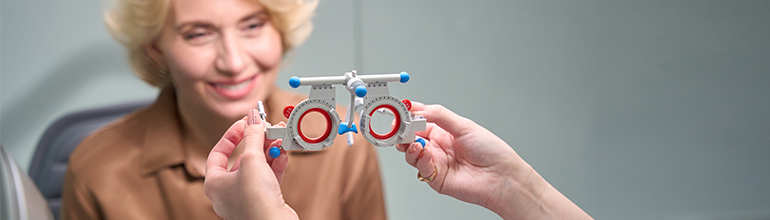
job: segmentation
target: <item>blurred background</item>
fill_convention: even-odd
[[[770,1],[764,0],[643,0],[495,0],[473,1],[449,0],[321,0],[314,20],[315,30],[311,38],[286,61],[277,83],[287,90],[289,76],[339,75],[354,68],[361,74],[409,71],[411,82],[389,86],[394,96],[429,103],[442,104],[484,126],[500,136],[554,186],[596,219],[770,219],[770,36]],[[139,100],[152,100],[159,92],[132,75],[124,50],[106,33],[101,12],[109,2],[88,0],[38,1],[3,0],[0,4],[0,141],[26,169],[43,130],[58,118],[70,112]],[[496,214],[436,193],[415,178],[416,170],[404,163],[403,154],[392,148],[379,148],[379,157],[385,185],[388,212],[391,219],[497,219]],[[337,89],[338,97],[345,97],[342,89]],[[308,88],[293,90],[307,94]]]

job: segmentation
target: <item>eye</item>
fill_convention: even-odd
[[[258,22],[260,23],[255,23],[251,24],[246,28],[250,29],[256,29],[260,28],[264,26],[264,22]]]
[[[196,33],[190,34],[185,37],[185,39],[190,40],[196,38],[205,36],[208,33],[204,33],[200,32],[201,33]]]
[[[204,28],[196,28],[183,34],[185,41],[186,41],[193,44],[203,44],[209,42],[214,36],[214,32]]]
[[[259,35],[265,24],[265,22],[261,21],[254,21],[247,23],[247,24],[243,29],[243,33],[246,35],[244,36],[254,37]]]

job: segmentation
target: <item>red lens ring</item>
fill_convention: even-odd
[[[377,134],[371,127],[371,121],[370,119],[369,127],[369,132],[372,136],[373,137],[377,139],[384,140],[392,137],[397,133],[400,128],[401,124],[401,117],[399,113],[394,106],[386,104],[385,104],[378,106],[371,111],[369,115],[370,118],[372,118],[372,116],[378,109],[382,108],[386,108],[392,111],[392,112],[395,116],[396,126],[388,133],[384,135]]]
[[[319,143],[328,138],[331,133],[331,127],[332,123],[330,115],[324,110],[320,108],[311,108],[303,113],[300,117],[298,122],[297,123],[297,128],[299,135],[304,141],[308,143],[313,144]],[[303,120],[304,117],[311,112],[318,112],[325,116],[326,122],[327,120],[326,126],[327,124],[325,133],[321,137],[314,139],[309,138],[302,132],[301,128],[301,124]]]

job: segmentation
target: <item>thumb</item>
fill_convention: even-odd
[[[267,163],[263,150],[263,146],[265,141],[265,136],[264,132],[266,123],[263,122],[259,116],[257,110],[253,109],[249,111],[246,121],[247,123],[244,130],[244,138],[243,136],[244,149],[241,162],[243,167],[251,163],[258,164],[262,163],[263,164]]]

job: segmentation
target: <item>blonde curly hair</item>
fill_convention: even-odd
[[[136,75],[143,80],[153,86],[161,88],[171,85],[171,81],[161,69],[147,54],[144,45],[151,42],[159,37],[170,9],[171,0],[116,0],[115,4],[105,12],[104,16],[107,28],[114,39],[125,46],[128,50],[130,64]],[[311,34],[313,27],[311,19],[319,0],[251,0],[258,2],[268,10],[271,20],[281,34],[284,54],[303,43]]]

